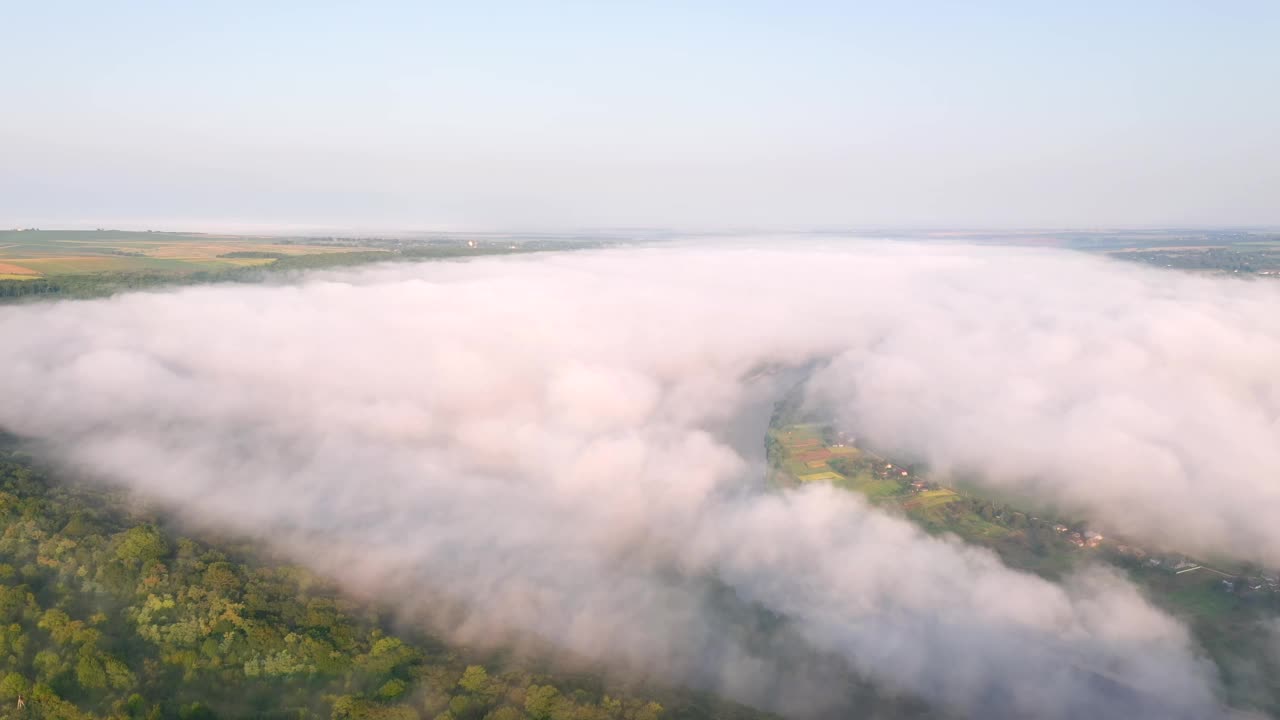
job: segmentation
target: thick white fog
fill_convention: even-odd
[[[94,301],[0,308],[0,427],[39,440],[92,477],[120,482],[195,522],[250,535],[463,643],[549,645],[579,662],[698,685],[756,705],[798,714],[830,715],[845,700],[837,679],[846,667],[879,684],[968,714],[1052,717],[1210,717],[1216,713],[1213,667],[1198,658],[1185,628],[1147,603],[1126,580],[1097,569],[1056,584],[1007,568],[986,551],[924,533],[845,492],[822,486],[782,492],[765,488],[759,454],[770,404],[795,378],[761,369],[815,367],[808,399],[874,444],[927,460],[942,479],[957,474],[1015,492],[1154,545],[1280,562],[1280,290],[1268,284],[1188,277],[1062,252],[865,243],[790,246],[673,247],[392,266],[306,276],[282,286],[211,286]],[[751,626],[761,617],[786,619],[772,633]]]

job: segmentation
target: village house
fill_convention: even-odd
[[[1188,572],[1200,568],[1200,565],[1186,558],[1183,558],[1172,567],[1177,574]]]
[[[1139,559],[1146,557],[1147,553],[1140,548],[1124,544],[1116,545],[1117,552],[1123,555],[1133,557]]]

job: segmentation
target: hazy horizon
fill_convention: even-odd
[[[152,224],[142,221],[103,223],[84,221],[62,223],[17,222],[0,227],[0,231],[78,232],[95,231],[120,232],[148,232],[182,234],[218,234],[272,237],[287,237],[306,234],[352,237],[379,235],[390,237],[411,237],[423,235],[532,235],[553,237],[559,235],[607,236],[640,233],[658,234],[675,238],[707,236],[766,237],[841,235],[856,237],[876,235],[891,239],[917,233],[933,236],[954,235],[962,240],[971,235],[1013,236],[1038,233],[1096,233],[1101,234],[1135,232],[1170,233],[1183,232],[1280,232],[1280,224],[1193,224],[1175,225],[1141,224],[1036,226],[1032,225],[884,225],[813,227],[791,226],[768,227],[698,226],[481,226],[458,228],[432,226],[360,225],[322,225],[303,223],[184,222]]]
[[[391,2],[347,8],[231,3],[212,9],[73,2],[13,7],[0,59],[10,69],[0,139],[0,226],[213,229],[472,230],[667,227],[687,230],[944,227],[1280,226],[1279,99],[1270,91],[1280,73],[1274,39],[1280,29],[1280,6],[1266,2],[1034,5],[996,3],[960,8],[941,3],[848,7],[833,3],[627,8],[572,3],[547,9],[508,3],[461,7]]]

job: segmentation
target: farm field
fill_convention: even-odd
[[[199,283],[257,282],[279,272],[297,272],[381,262],[458,260],[476,256],[602,247],[605,241],[574,238],[528,238],[517,236],[476,237],[460,235],[412,239],[396,238],[301,238],[211,235],[192,233],[100,231],[20,231],[0,231],[0,303],[93,298],[128,292]]]
[[[172,273],[179,274],[269,264],[279,256],[345,252],[361,248],[288,242],[281,242],[282,238],[159,232],[0,230],[0,279],[21,279],[73,274],[124,272]],[[262,257],[226,257],[230,254],[258,254]]]

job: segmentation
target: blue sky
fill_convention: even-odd
[[[0,54],[0,226],[447,228],[709,227],[1231,225],[1280,225],[1280,2],[864,3],[531,3],[325,2],[109,3],[50,1],[3,4],[5,35]]]

